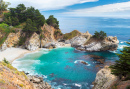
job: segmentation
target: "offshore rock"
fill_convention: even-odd
[[[82,42],[76,45],[79,45],[76,47],[77,46],[73,46],[75,47],[79,50],[83,50],[91,52],[94,51],[105,51],[109,50],[112,51],[117,50],[119,42],[119,39],[118,41],[117,37],[108,36],[108,38],[107,36],[104,40],[94,41],[93,41],[86,45],[84,45],[86,44],[82,45],[81,46]],[[90,40],[91,40],[91,39],[90,38]],[[87,43],[87,42],[86,41],[86,43]]]

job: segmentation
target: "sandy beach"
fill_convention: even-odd
[[[5,57],[6,59],[6,60],[12,63],[13,61],[14,60],[20,57],[24,56],[24,54],[28,53],[32,52],[31,51],[24,49],[19,48],[15,48],[11,47],[13,48],[8,48],[5,50],[1,52],[0,53],[0,61],[2,61]]]
[[[11,63],[15,60],[19,58],[24,56],[24,54],[31,53],[39,50],[40,48],[34,51],[30,51],[26,49],[18,48],[10,47],[12,48],[7,48],[7,49],[1,52],[0,53],[0,61],[1,61],[5,58],[7,58],[5,59]],[[69,44],[67,44],[65,45],[61,47],[71,47],[71,45]]]

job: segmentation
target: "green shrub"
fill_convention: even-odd
[[[100,32],[95,31],[94,35],[92,36],[95,38],[102,40],[107,37],[107,35],[104,31],[100,31]]]
[[[3,62],[7,64],[10,64],[9,61],[8,61],[4,58]]]
[[[129,84],[126,88],[126,89],[130,89],[130,85]]]

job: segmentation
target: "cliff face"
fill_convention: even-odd
[[[24,47],[31,51],[37,50],[39,47],[43,47],[48,43],[55,42],[62,37],[62,34],[60,29],[56,29],[53,27],[48,25],[44,25],[42,28],[42,32],[40,33],[41,34],[33,33],[31,37],[28,36],[26,37],[25,33],[21,31],[23,29],[17,29],[17,32],[15,33],[9,33],[9,34],[1,46],[1,48],[0,48],[2,51],[8,48],[9,47],[18,46],[19,41],[22,40],[22,45],[24,49]],[[3,38],[5,34],[4,34],[0,32],[0,38]]]
[[[98,72],[96,76],[96,78],[94,82],[94,86],[93,89],[109,89],[114,83],[114,82],[118,80],[119,79],[115,76],[111,74],[111,70],[107,67],[109,66],[106,66]]]
[[[40,38],[38,34],[36,33],[35,33],[28,39],[30,40],[26,41],[25,45],[26,43],[26,48],[31,51],[37,50],[40,46]]]
[[[62,37],[62,34],[60,29],[56,29],[53,27],[46,24],[44,24],[44,26],[42,28],[42,32],[43,38],[41,40],[41,47],[42,47],[46,46],[44,45],[51,42],[55,42],[56,41]]]
[[[16,33],[9,33],[9,34],[6,39],[4,43],[2,44],[1,49],[2,51],[6,49],[8,47],[12,47],[18,44],[20,35],[21,35],[20,31]],[[1,36],[2,38],[2,35]]]

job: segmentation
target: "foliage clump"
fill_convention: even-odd
[[[92,36],[95,38],[101,40],[105,39],[107,36],[107,35],[104,31],[100,31],[100,32],[95,31],[94,35]]]
[[[130,79],[130,46],[127,46],[128,47],[124,47],[124,48],[121,52],[121,54],[116,54],[119,56],[119,60],[116,61],[115,64],[110,66],[111,70],[112,70],[112,74],[113,74],[120,77],[121,79],[123,75],[125,77],[128,79]],[[126,42],[129,44],[127,45],[130,45],[130,42]]]
[[[6,11],[9,4],[10,6],[10,3],[8,2],[6,2],[2,0],[0,2],[0,14],[2,14],[2,11]]]
[[[52,15],[50,15],[48,19],[46,21],[47,24],[54,27],[54,28],[59,29],[59,21],[57,21],[57,19]]]
[[[15,8],[9,8],[9,11],[11,12],[7,13],[4,14],[5,18],[5,23],[11,26],[16,26],[22,23],[26,22],[26,24],[23,30],[23,31],[28,32],[28,31],[31,32],[29,31],[34,32],[40,32],[41,28],[41,26],[43,26],[45,22],[45,17],[42,15],[41,14],[38,9],[36,9],[32,7],[27,7],[29,8],[25,7],[25,6],[24,4],[20,4]]]

